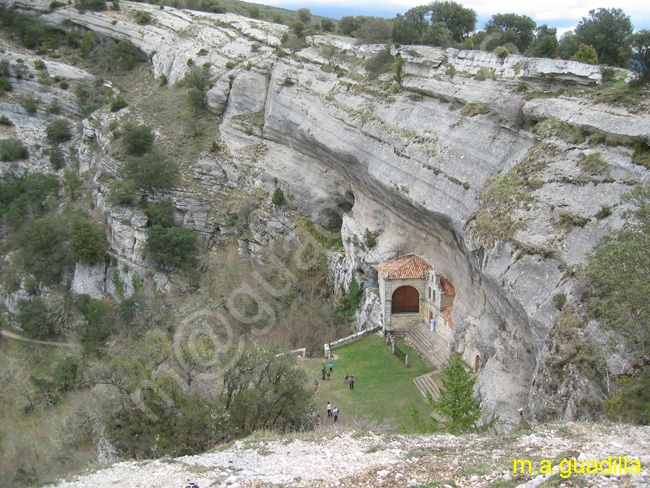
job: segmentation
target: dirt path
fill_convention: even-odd
[[[13,332],[5,330],[0,330],[0,335],[13,339],[37,344],[59,347],[66,347],[71,348],[78,347],[78,345],[70,343],[59,342],[51,341],[44,341],[32,339],[25,337]]]

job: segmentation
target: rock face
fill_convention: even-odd
[[[123,13],[80,13],[68,6],[47,13],[43,2],[11,2],[7,5],[30,10],[45,22],[63,29],[75,24],[112,40],[128,39],[150,56],[155,76],[165,75],[170,84],[183,78],[189,60],[203,50],[215,81],[205,98],[230,159],[204,158],[189,171],[205,193],[217,194],[228,186],[271,189],[278,184],[292,196],[291,204],[328,230],[340,230],[345,252],[335,287],[347,289],[353,276],[366,287],[359,325],[366,328],[380,320],[374,308],[371,289],[376,279],[376,264],[413,252],[433,263],[455,286],[453,346],[470,364],[477,353],[482,357],[477,382],[487,416],[498,413],[504,431],[518,425],[518,407],[528,407],[537,421],[549,417],[533,404],[548,383],[532,381],[548,375],[549,335],[560,314],[552,297],[563,292],[572,305],[579,297],[570,268],[585,263],[588,254],[602,237],[621,227],[627,204],[620,199],[634,184],[649,184],[648,170],[632,163],[630,147],[570,141],[554,126],[553,118],[595,136],[624,138],[649,143],[650,118],[594,103],[588,92],[600,82],[599,68],[574,62],[509,56],[502,58],[492,53],[412,46],[399,50],[405,60],[402,86],[393,84],[390,70],[366,84],[364,64],[384,46],[358,46],[324,37],[310,38],[308,47],[288,57],[278,57],[275,51],[285,27],[232,15],[212,14],[121,2]],[[146,220],[139,212],[111,209],[109,215],[111,251],[136,266],[146,266],[141,256]],[[180,189],[173,196],[182,224],[197,229],[208,244],[218,225],[209,219],[210,200]],[[252,240],[242,244],[243,252],[259,253],[270,235],[291,236],[291,223],[261,211],[251,229]],[[570,419],[577,415],[573,406],[590,387],[573,390],[571,384],[589,382],[578,372],[566,372],[573,380],[548,396],[562,398],[554,415]],[[113,173],[115,169],[110,158],[89,156],[81,164]],[[507,175],[525,180],[515,194],[498,194]],[[150,12],[153,24],[141,27],[130,20],[135,9]],[[502,205],[516,224],[507,233],[497,216]],[[585,219],[582,227],[562,224],[560,211]],[[370,250],[364,243],[365,230],[377,233],[377,244]],[[613,214],[604,220],[596,216],[604,203],[611,206]],[[594,154],[604,165],[586,168],[585,158]],[[534,130],[525,130],[527,118],[540,121]],[[107,136],[95,129],[95,139],[101,143]]]
[[[504,438],[439,435],[432,436],[354,435],[334,430],[317,432],[312,435],[276,440],[250,440],[236,441],[226,449],[201,455],[145,462],[123,462],[49,486],[61,488],[75,487],[118,488],[145,485],[167,488],[182,486],[202,486],[227,487],[273,485],[301,487],[337,487],[426,486],[438,484],[442,479],[451,486],[481,487],[499,483],[522,487],[536,487],[547,481],[561,484],[569,473],[589,486],[626,486],[647,487],[650,483],[649,461],[650,429],[646,427],[564,424],[547,426],[534,432],[521,432]],[[627,472],[616,472],[603,464],[604,473],[576,474],[574,459],[580,472],[582,463],[618,460],[618,456],[628,456]],[[515,460],[531,460],[531,469],[512,471]],[[546,474],[536,474],[543,459],[553,465]]]

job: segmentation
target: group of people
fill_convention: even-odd
[[[327,417],[333,417],[334,424],[338,421],[339,409],[335,404],[332,408],[331,402],[327,401]],[[333,363],[331,362],[323,367],[321,371],[323,381],[330,379],[333,372]],[[344,383],[349,384],[350,390],[354,389],[355,380],[353,374],[346,373],[344,380]],[[314,413],[314,426],[322,426],[324,422],[318,413]],[[319,385],[318,380],[314,380],[314,389],[317,390]]]

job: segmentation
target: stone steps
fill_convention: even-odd
[[[413,381],[416,386],[426,399],[428,394],[431,394],[434,400],[440,398],[440,389],[442,385],[441,377],[439,373],[432,372],[413,379]]]
[[[430,365],[440,370],[447,364],[449,357],[449,346],[437,333],[433,333],[422,324],[414,324],[409,330],[406,335],[406,339],[418,350],[425,361]]]

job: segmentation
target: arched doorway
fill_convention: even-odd
[[[409,286],[403,286],[394,291],[392,298],[392,304],[391,311],[393,314],[398,313],[419,313],[419,293],[416,288]]]

